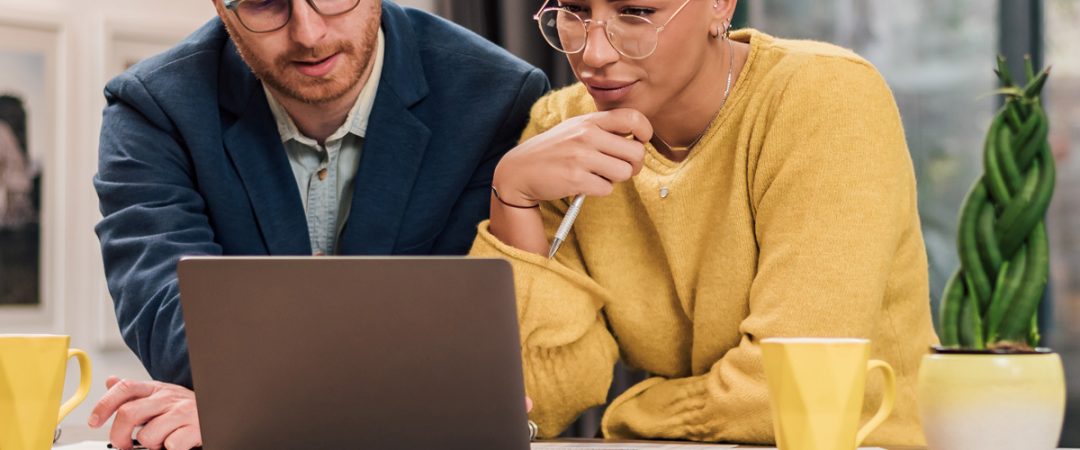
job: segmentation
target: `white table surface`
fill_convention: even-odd
[[[567,446],[562,444],[554,445],[556,443],[543,443],[535,444],[531,447],[536,450],[545,449],[579,450],[590,449],[633,450],[652,450],[656,449],[669,450],[704,450],[738,448],[753,448],[761,450],[777,450],[773,448],[751,447],[737,447],[729,445],[710,445],[670,443],[636,444],[594,443],[585,443],[581,442]],[[99,450],[106,449],[106,443],[102,441],[86,441],[74,444],[54,447],[54,450]],[[876,448],[867,448],[859,450],[881,450]],[[1062,448],[1061,450],[1080,450]]]
[[[714,450],[740,448],[753,448],[761,450],[776,450],[775,448],[753,447],[739,447],[732,445],[721,444],[671,443],[656,442],[652,443],[613,443],[594,440],[563,440],[534,443],[533,450],[607,449],[614,450],[660,449],[665,450]],[[53,450],[106,450],[107,426],[94,430],[84,426],[65,426],[59,442]],[[1080,450],[1075,448],[1062,448],[1058,450]],[[881,450],[876,448],[865,448],[864,450]],[[567,444],[577,444],[577,446],[564,446]]]

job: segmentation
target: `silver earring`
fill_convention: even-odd
[[[711,37],[715,39],[729,39],[730,33],[732,26],[730,22],[726,20],[721,28],[721,25],[717,25],[715,30],[715,34],[710,33]]]

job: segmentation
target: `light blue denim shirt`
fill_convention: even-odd
[[[349,215],[355,177],[357,173],[369,117],[374,104],[383,66],[384,42],[383,32],[379,29],[374,63],[371,74],[342,126],[331,135],[323,145],[301,133],[288,113],[264,85],[267,99],[291,165],[300,193],[307,220],[311,248],[314,255],[331,255],[336,253],[338,237]]]

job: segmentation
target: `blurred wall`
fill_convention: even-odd
[[[399,5],[422,9],[428,11],[433,11],[434,9],[435,0],[401,0],[395,2],[399,4]]]

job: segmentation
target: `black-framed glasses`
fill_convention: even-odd
[[[251,32],[262,33],[276,31],[286,26],[291,19],[293,0],[224,0],[224,6],[233,12],[241,24]],[[304,0],[319,14],[323,16],[334,16],[344,14],[353,10],[358,6],[361,0]]]
[[[550,0],[546,0],[534,17],[546,42],[558,51],[569,54],[577,54],[585,49],[588,39],[589,26],[594,23],[602,26],[609,42],[618,53],[630,59],[643,59],[653,55],[658,45],[659,35],[667,26],[692,0],[686,0],[663,25],[657,26],[645,17],[628,14],[620,14],[606,20],[586,19],[578,12],[567,6],[547,7]]]

